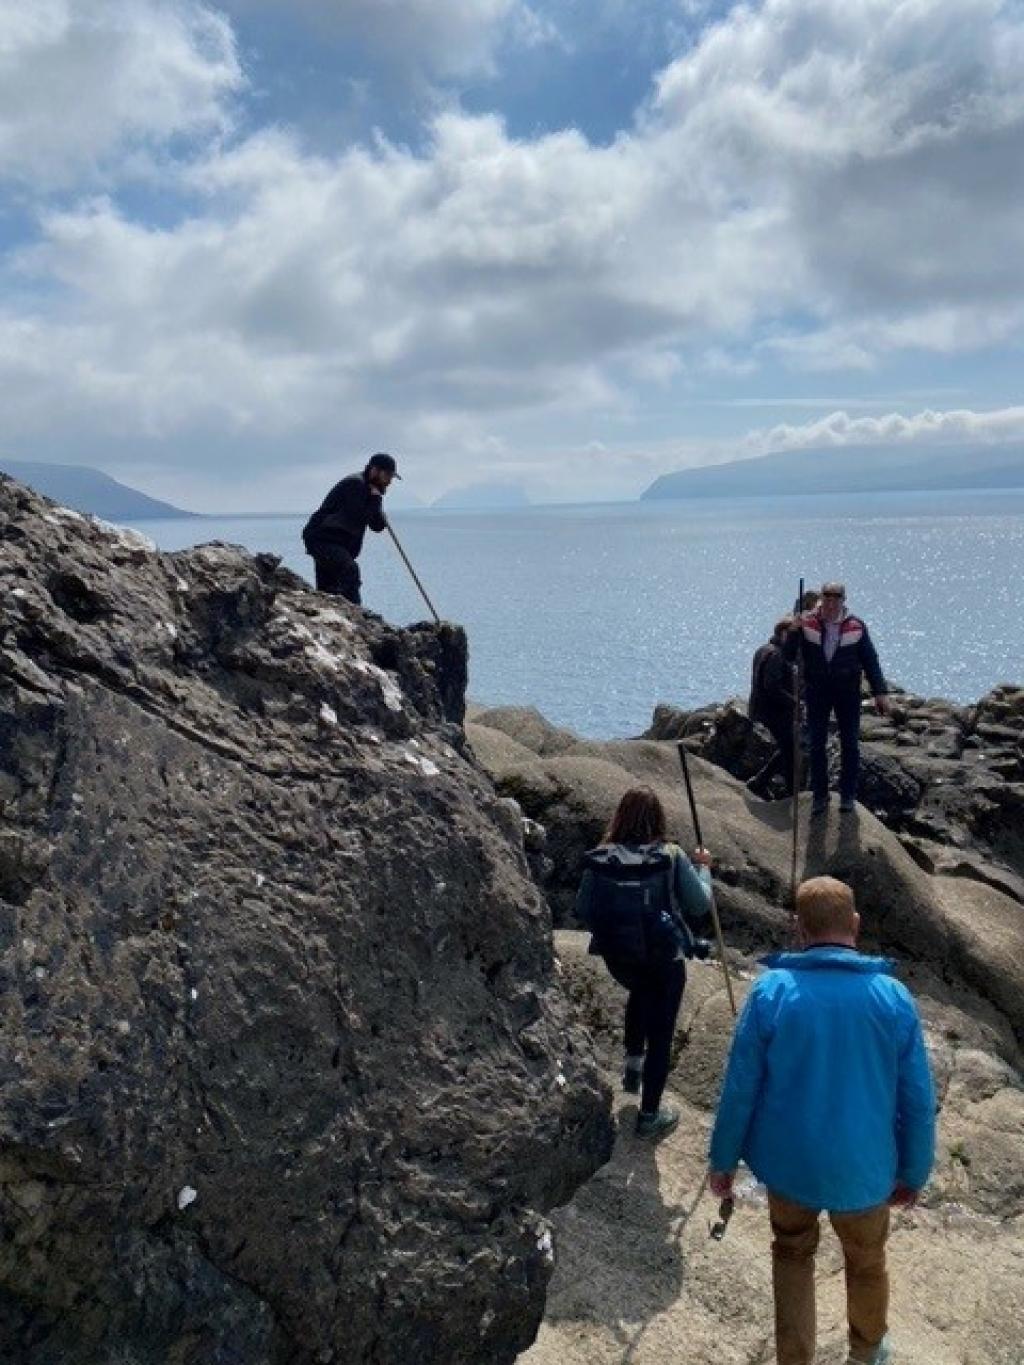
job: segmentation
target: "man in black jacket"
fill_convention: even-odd
[[[357,561],[367,527],[378,533],[386,529],[387,523],[383,510],[383,497],[394,478],[400,478],[395,460],[390,454],[378,453],[371,456],[363,471],[346,477],[333,487],[318,510],[311,516],[302,533],[305,548],[314,560],[316,589],[340,596],[357,605],[361,605],[361,577]]]
[[[792,668],[784,656],[785,641],[794,624],[793,616],[785,616],[776,622],[771,640],[757,649],[753,660],[748,715],[750,720],[765,726],[771,733],[776,745],[776,751],[758,773],[746,785],[752,793],[767,799],[771,793],[771,784],[774,777],[781,774],[784,784],[784,795],[791,795],[794,775],[793,710],[794,702]]]
[[[845,586],[839,582],[824,583],[819,609],[798,619],[785,644],[785,656],[792,661],[802,652],[809,738],[813,815],[825,814],[828,804],[827,736],[830,716],[834,710],[839,732],[841,756],[840,789],[840,812],[854,811],[859,767],[859,738],[862,674],[866,674],[877,712],[884,715],[887,708],[887,686],[865,623],[845,610]]]

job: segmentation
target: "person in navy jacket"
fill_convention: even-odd
[[[830,714],[835,714],[841,749],[840,810],[847,813],[855,808],[859,763],[859,740],[862,675],[866,675],[878,714],[886,714],[888,689],[865,621],[845,610],[845,585],[834,581],[823,584],[819,608],[798,618],[783,647],[786,658],[792,661],[802,654],[810,759],[810,774],[813,797],[812,814],[823,815],[828,807],[828,776],[827,743]]]
[[[935,1143],[935,1094],[919,1016],[910,992],[891,975],[892,963],[856,951],[859,921],[850,887],[832,877],[816,877],[799,886],[796,907],[802,951],[777,954],[763,960],[769,969],[752,988],[735,1031],[710,1145],[710,1187],[721,1199],[731,1194],[734,1172],[741,1158],[767,1187],[771,1227],[778,1365],[811,1365],[815,1357],[814,1261],[821,1210],[826,1210],[843,1247],[847,1286],[850,1362],[881,1365],[891,1358],[887,1338],[888,1280],[885,1255],[890,1205],[913,1205],[931,1173]]]

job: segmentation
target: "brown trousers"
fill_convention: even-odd
[[[816,1341],[814,1259],[819,1240],[819,1213],[769,1192],[769,1210],[773,1235],[772,1254],[777,1357],[778,1365],[814,1365]],[[857,1213],[829,1213],[829,1219],[841,1243],[845,1262],[850,1353],[852,1358],[868,1361],[886,1333],[889,1289],[885,1250],[889,1226],[889,1207],[885,1204]]]

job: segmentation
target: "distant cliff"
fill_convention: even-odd
[[[148,496],[91,467],[8,460],[0,455],[0,471],[33,488],[38,492],[80,512],[114,522],[136,521],[145,519],[189,517],[195,514]]]
[[[779,452],[756,458],[677,471],[660,476],[641,495],[643,499],[787,495],[799,493],[839,493],[1024,487],[1024,446],[926,448],[887,445],[836,447]]]

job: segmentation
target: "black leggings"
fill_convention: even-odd
[[[681,959],[662,964],[641,967],[606,958],[606,964],[613,978],[628,991],[625,1015],[625,1052],[631,1056],[644,1056],[641,1109],[645,1113],[654,1113],[658,1109],[669,1071],[671,1046],[685,983],[685,962]]]

